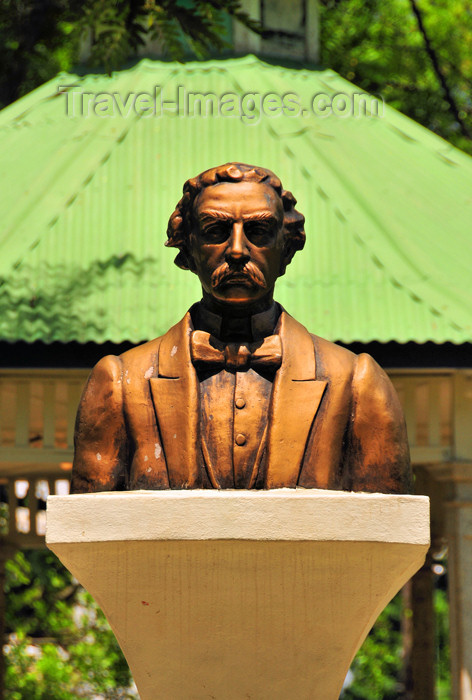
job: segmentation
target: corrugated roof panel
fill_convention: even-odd
[[[0,338],[8,340],[142,341],[167,330],[199,295],[198,279],[171,264],[176,251],[163,248],[167,220],[180,196],[183,181],[208,167],[231,160],[255,163],[273,169],[294,193],[307,220],[307,244],[278,283],[277,298],[311,330],[327,338],[346,342],[375,340],[463,342],[472,340],[469,281],[472,258],[472,159],[392,109],[386,108],[383,117],[322,118],[309,113],[312,95],[344,93],[348,98],[358,90],[331,71],[297,71],[267,65],[252,57],[186,65],[143,61],[132,69],[108,76],[60,76],[0,113],[0,168],[7,186],[0,193],[2,220],[0,268]],[[307,110],[305,115],[269,117],[254,111],[253,119],[225,116],[179,116],[169,110],[161,116],[97,116],[65,115],[66,95],[57,93],[58,86],[75,84],[75,91],[119,94],[124,105],[130,92],[160,94],[169,102],[191,92],[234,96],[296,93]],[[244,102],[250,113],[250,96]]]

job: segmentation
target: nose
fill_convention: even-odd
[[[244,232],[242,222],[235,222],[233,225],[231,234],[228,242],[228,246],[225,255],[227,262],[237,262],[244,265],[250,258],[247,242]]]

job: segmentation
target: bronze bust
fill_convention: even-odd
[[[176,265],[199,275],[203,296],[167,334],[120,355],[104,357],[93,369],[81,399],[76,423],[75,454],[71,488],[72,493],[114,490],[222,488],[250,489],[296,487],[396,493],[409,491],[411,475],[405,425],[399,401],[387,376],[368,354],[357,355],[310,333],[273,300],[275,282],[305,241],[304,218],[295,208],[296,200],[271,170],[239,163],[229,163],[206,171],[184,183],[183,196],[169,221],[166,245],[179,248]]]

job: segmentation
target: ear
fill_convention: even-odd
[[[196,273],[196,269],[194,261],[192,256],[188,252],[185,248],[182,248],[177,255],[174,262],[179,268],[185,270],[189,270]]]
[[[293,248],[289,243],[285,243],[284,248],[283,256],[281,262],[279,276],[283,276],[286,272],[286,268],[292,260],[296,252]]]

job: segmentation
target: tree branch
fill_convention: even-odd
[[[468,127],[460,115],[460,110],[449,87],[444,74],[442,70],[435,50],[426,31],[421,13],[416,3],[416,0],[410,0],[410,4],[417,21],[419,30],[423,38],[426,51],[431,61],[433,68],[444,93],[445,97],[456,120],[460,126],[463,135],[469,139],[472,139],[472,135],[469,130]]]

